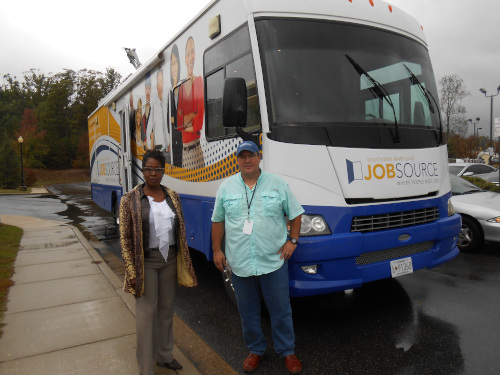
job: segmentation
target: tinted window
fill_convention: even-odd
[[[458,175],[460,172],[464,167],[462,166],[449,166],[449,173],[450,173],[454,175]]]
[[[493,171],[494,169],[494,168],[487,165],[472,165],[474,166],[469,166],[465,171],[464,173],[471,172],[475,174],[489,173]]]
[[[477,186],[460,177],[458,177],[454,175],[450,175],[451,190],[453,195],[458,195],[468,193],[480,192],[482,190]]]
[[[206,132],[207,139],[212,140],[228,137],[232,137],[236,136],[235,128],[224,128],[222,122],[222,102],[224,83],[225,79],[231,77],[239,77],[245,79],[247,90],[247,126],[243,129],[247,132],[254,132],[260,130],[260,112],[254,66],[249,37],[248,28],[245,26],[206,52],[204,61],[206,76],[207,115]]]
[[[424,46],[409,38],[382,30],[354,24],[300,19],[257,19],[256,26],[262,62],[272,135],[277,141],[352,147],[395,148],[410,148],[435,147],[439,142],[438,132],[439,127],[438,104],[433,100],[438,98],[436,86],[428,52]]]

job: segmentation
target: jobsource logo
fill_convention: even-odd
[[[368,181],[373,179],[377,180],[390,179],[404,179],[406,180],[418,178],[429,178],[438,176],[438,164],[431,162],[417,162],[413,161],[401,162],[387,162],[389,161],[393,161],[393,158],[388,157],[386,158],[367,158],[375,161],[372,163],[369,162],[364,164],[360,161],[356,161],[354,162],[346,159],[346,164],[349,184],[356,180],[364,180]]]

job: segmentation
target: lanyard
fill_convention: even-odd
[[[247,215],[248,213],[247,220],[251,219],[250,218],[250,207],[252,203],[253,199],[254,198],[257,187],[257,181],[256,183],[253,192],[250,202],[248,200],[247,187],[246,183],[244,186],[245,186],[245,190],[247,205],[247,211],[248,209]]]

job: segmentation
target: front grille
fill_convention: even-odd
[[[364,253],[357,257],[356,258],[356,265],[365,265],[389,260],[402,258],[410,256],[415,254],[424,252],[430,250],[434,245],[434,241],[427,241],[425,242],[409,245],[387,249],[376,251]]]
[[[436,207],[430,207],[430,208],[376,215],[354,217],[351,226],[351,232],[360,232],[364,233],[397,228],[408,227],[416,225],[428,223],[433,221],[439,219],[439,209]]]

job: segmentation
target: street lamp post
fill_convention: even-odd
[[[478,129],[477,127],[476,137],[478,144],[478,148],[480,148],[479,137],[479,130],[483,130],[482,129],[480,126]]]
[[[490,98],[491,105],[490,108],[490,147],[494,146],[493,145],[492,140],[493,118],[493,97],[497,96],[500,92],[500,84],[497,88],[497,94],[487,95],[487,90],[483,89],[485,88],[480,88],[479,91],[485,95],[485,97]]]
[[[26,187],[24,179],[23,160],[23,154],[22,150],[23,140],[22,136],[19,136],[18,141],[20,145],[21,161],[21,171],[22,179],[21,183],[20,190],[25,191],[26,189]]]
[[[474,131],[473,135],[475,140],[475,145],[476,147],[478,143],[478,139],[476,137],[476,125],[479,123],[480,119],[479,117],[476,117],[476,122],[473,122],[472,118],[469,118],[468,120],[474,127]]]

